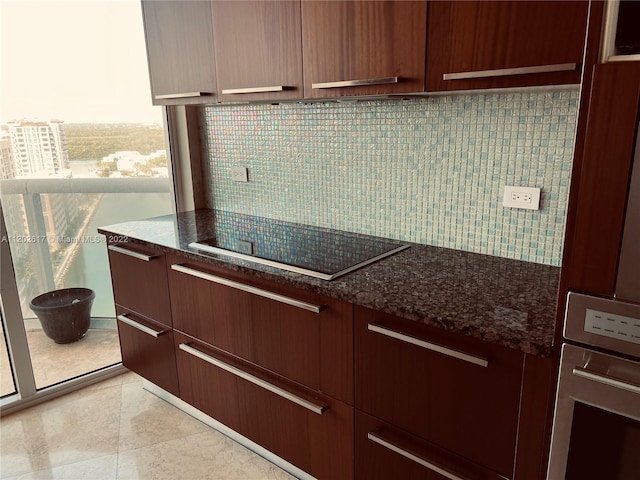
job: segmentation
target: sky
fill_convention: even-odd
[[[58,119],[70,123],[161,123],[161,109],[151,105],[151,99],[140,0],[86,0],[62,1],[0,0],[0,123],[20,119]]]

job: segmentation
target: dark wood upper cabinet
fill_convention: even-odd
[[[313,1],[302,0],[302,27],[304,70],[304,98],[315,98],[424,92],[426,26],[427,16],[427,3],[423,1]],[[349,86],[349,82],[357,86]]]
[[[627,198],[640,116],[640,62],[612,62],[595,66],[587,123],[581,170],[577,188],[573,187],[569,205],[575,207],[573,218],[572,241],[566,245],[563,272],[564,280],[569,289],[610,297],[614,295]]]
[[[580,83],[589,5],[589,1],[439,1],[429,2],[426,91],[462,90],[545,85],[576,84]]]
[[[217,93],[215,71],[211,5],[211,1],[167,1],[143,0],[142,4],[153,104],[157,105],[194,104],[215,102]]]
[[[214,33],[214,41],[220,101],[277,100],[303,98],[300,0],[287,0],[283,1],[212,1]]]

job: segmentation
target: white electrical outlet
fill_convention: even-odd
[[[232,181],[237,182],[248,182],[248,169],[245,167],[232,167],[231,169],[231,173]]]
[[[503,206],[508,207],[537,210],[539,209],[540,197],[541,188],[512,186],[505,186],[503,198]]]

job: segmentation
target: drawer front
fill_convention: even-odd
[[[352,308],[350,304],[304,292],[275,290],[273,284],[263,285],[249,284],[250,279],[222,277],[228,273],[213,270],[207,266],[185,262],[183,258],[178,258],[179,263],[169,262],[169,280],[175,329],[192,336],[311,388],[352,404],[353,400],[353,337]]]
[[[175,337],[181,398],[191,405],[319,479],[347,479],[353,477],[353,407],[325,396],[318,395],[256,367],[233,358],[221,351],[176,332]]]
[[[174,346],[173,333],[171,329],[165,325],[154,322],[118,306],[117,311],[118,321],[117,319],[123,365],[155,384],[174,395],[179,396],[178,382]]]
[[[415,480],[504,480],[504,477],[399,429],[368,415],[356,410],[355,425],[355,449],[356,459],[355,464],[356,480],[387,480],[392,479]]]
[[[164,254],[159,254],[150,248],[136,244],[118,244],[108,246],[108,250],[115,303],[119,305],[166,325],[171,326],[171,312]]]
[[[513,469],[517,430],[523,358],[521,353],[464,337],[454,335],[410,321],[358,307],[356,313],[356,406],[360,409],[472,461],[510,477]]]

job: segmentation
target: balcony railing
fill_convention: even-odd
[[[34,292],[28,290],[36,290],[40,293],[56,289],[69,265],[64,265],[74,261],[74,255],[66,255],[57,260],[56,269],[52,260],[52,247],[56,239],[46,227],[51,224],[51,218],[47,224],[43,195],[54,194],[72,195],[83,194],[171,194],[171,182],[169,178],[137,178],[36,178],[0,180],[0,194],[4,203],[10,198],[21,198],[24,211],[15,213],[18,217],[15,223],[23,224],[25,234],[22,238],[16,237],[24,232],[9,231],[9,242],[13,234],[15,240],[29,243],[28,250],[29,262],[31,269],[29,274],[36,280],[38,286],[20,293],[23,311],[28,312],[26,305]],[[81,219],[85,222],[78,227],[79,234],[86,228],[90,218]],[[114,218],[104,224],[123,222],[120,218]],[[12,205],[4,205],[5,217],[8,209]],[[86,232],[94,237],[98,232]],[[16,271],[17,276],[25,273]],[[140,218],[144,216],[144,212],[140,212]],[[19,225],[15,230],[21,230]],[[80,248],[77,245],[70,248]],[[51,209],[51,202],[47,208]],[[136,210],[132,203],[132,210]],[[49,216],[55,215],[52,211]],[[95,201],[96,207],[99,200]],[[16,259],[14,254],[14,264]]]
[[[152,178],[66,178],[62,179],[50,178],[28,178],[0,180],[0,194],[36,194],[71,193],[170,193],[171,186],[170,179],[154,177]]]

